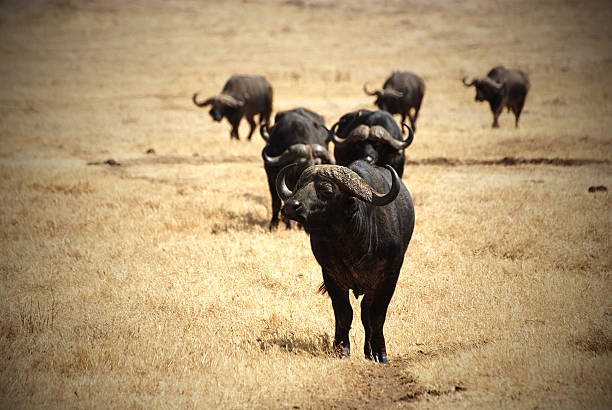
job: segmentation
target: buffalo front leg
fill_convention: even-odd
[[[331,298],[335,319],[335,333],[333,347],[339,353],[342,358],[347,358],[350,354],[350,350],[349,331],[351,326],[353,313],[350,303],[348,290],[342,289],[332,277],[323,269],[323,276],[325,288]]]
[[[492,111],[493,113],[493,119],[492,128],[499,128],[499,126],[498,119],[501,113],[502,109],[502,107],[500,107],[497,109]]]
[[[498,118],[500,115],[502,111],[504,106],[503,102],[501,103],[498,101],[493,102],[490,103],[491,110],[493,114],[493,119],[492,128],[499,128]]]
[[[386,317],[387,310],[391,299],[394,292],[397,281],[397,275],[382,282],[374,293],[368,314],[371,330],[370,345],[371,355],[369,358],[366,353],[366,358],[373,360],[375,362],[389,364],[387,354],[383,329]]]
[[[239,129],[239,123],[231,123],[232,127],[230,135],[230,139],[234,139],[239,140],[238,127]]]
[[[281,208],[282,204],[277,192],[275,183],[277,174],[278,174],[278,169],[265,166],[269,188],[271,196],[271,203],[272,217],[269,224],[269,230],[271,231],[275,230],[278,226],[279,222],[279,215]],[[285,219],[285,223],[287,230],[291,227],[289,219]]]

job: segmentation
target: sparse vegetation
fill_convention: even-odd
[[[0,4],[0,306],[0,408],[396,408],[606,408],[612,406],[612,213],[609,190],[612,186],[612,25],[612,8],[607,2],[515,1],[505,4],[471,0],[460,5],[442,1],[379,1],[360,4],[346,1],[98,2],[63,0]],[[347,361],[332,358],[333,316],[328,296],[317,293],[322,278],[304,231],[268,231],[270,200],[261,158],[262,140],[229,142],[227,123],[215,123],[190,101],[194,91],[215,95],[231,73],[264,74],[274,86],[275,111],[303,105],[323,114],[330,123],[347,111],[373,106],[360,87],[366,82],[376,85],[398,68],[422,74],[427,88],[403,179],[415,198],[416,228],[384,326],[390,366],[376,365],[362,358],[363,331],[359,322],[359,302],[354,299],[353,354]],[[483,73],[500,63],[527,71],[532,86],[517,130],[509,113],[501,114],[499,130],[490,129],[491,114],[461,83],[462,76]]]

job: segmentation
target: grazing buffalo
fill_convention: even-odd
[[[335,164],[334,160],[328,151],[327,132],[323,118],[318,114],[304,108],[299,108],[277,113],[275,117],[275,124],[269,128],[264,123],[260,128],[260,133],[267,142],[261,153],[264,160],[264,167],[267,175],[272,202],[272,217],[268,229],[273,230],[278,226],[281,203],[275,188],[276,177],[281,168],[289,164],[295,164],[299,166],[287,172],[286,178],[289,186],[293,187],[300,172],[313,164]],[[285,220],[286,226],[290,228],[290,220]]]
[[[250,140],[255,128],[255,123],[254,116],[259,114],[259,123],[269,122],[270,116],[272,111],[273,95],[272,85],[262,76],[255,76],[233,75],[226,83],[221,93],[202,102],[197,102],[197,93],[194,93],[192,99],[195,105],[202,107],[212,105],[210,112],[211,117],[216,121],[221,121],[224,116],[232,126],[230,138],[239,140],[238,130],[240,121],[244,115],[249,123],[250,127],[248,138]]]
[[[359,159],[381,166],[388,164],[394,168],[401,178],[403,174],[405,159],[404,149],[412,143],[414,135],[410,126],[403,124],[408,130],[409,135],[404,141],[400,129],[390,113],[383,111],[360,110],[343,115],[337,123],[333,125],[329,133],[335,145],[334,154],[337,164],[346,166]]]
[[[413,203],[410,194],[393,168],[387,164],[383,169],[363,161],[356,161],[348,167],[333,165],[314,165],[302,172],[293,191],[288,188],[285,182],[285,174],[292,168],[286,167],[281,170],[277,179],[277,190],[284,203],[283,212],[285,216],[302,224],[309,235],[313,254],[322,268],[323,280],[322,291],[327,291],[331,299],[335,320],[334,346],[344,358],[350,354],[349,332],[353,314],[349,298],[349,290],[353,290],[355,296],[364,295],[361,304],[361,318],[365,332],[364,352],[366,357],[377,362],[388,363],[383,330],[387,309],[394,292],[405,254],[413,232],[415,219]]]
[[[482,78],[476,78],[470,83],[467,82],[465,76],[462,81],[466,87],[475,86],[476,90],[475,101],[488,101],[494,117],[492,127],[499,128],[498,118],[504,107],[513,112],[515,116],[515,127],[518,127],[519,118],[524,105],[525,100],[530,87],[530,83],[525,73],[519,70],[507,69],[502,66],[497,66],[490,70],[486,77]]]
[[[369,95],[376,95],[375,105],[381,110],[387,111],[392,114],[401,114],[401,123],[404,123],[407,115],[409,118],[412,130],[416,131],[416,123],[425,90],[425,85],[423,80],[415,74],[410,72],[393,72],[383,85],[383,89],[370,92],[365,83],[363,88],[365,93]],[[411,113],[414,108],[414,114]]]

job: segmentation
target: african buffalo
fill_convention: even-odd
[[[416,74],[409,72],[393,72],[383,85],[383,89],[370,92],[365,83],[363,87],[365,93],[369,95],[376,95],[375,105],[381,110],[387,111],[392,114],[401,114],[401,123],[405,122],[406,116],[408,116],[413,130],[416,131],[416,123],[424,94],[425,90],[425,85],[423,80]],[[414,114],[411,113],[414,108]]]
[[[232,126],[230,138],[239,140],[238,130],[240,122],[243,116],[248,120],[250,127],[248,138],[250,140],[255,128],[255,123],[254,116],[259,114],[259,123],[269,122],[270,116],[272,111],[273,95],[272,85],[262,76],[255,76],[233,75],[226,83],[221,93],[202,102],[197,102],[197,93],[194,93],[192,99],[195,105],[202,107],[212,105],[210,112],[211,117],[216,121],[221,121],[224,116]]]
[[[300,172],[313,164],[335,164],[334,160],[328,151],[327,132],[323,119],[320,115],[305,108],[298,108],[280,112],[275,115],[275,124],[269,128],[264,123],[260,127],[260,133],[267,143],[262,151],[272,202],[272,218],[269,225],[270,230],[275,229],[279,222],[279,213],[281,206],[281,202],[276,191],[275,184],[277,175],[281,168],[292,163],[299,165],[287,173],[287,183],[293,188]],[[290,226],[290,221],[286,219],[285,223],[288,229]]]
[[[405,159],[404,149],[412,143],[414,135],[410,126],[403,124],[408,130],[409,135],[404,141],[400,129],[391,114],[385,111],[378,111],[360,110],[343,115],[340,119],[330,130],[330,138],[334,143],[334,154],[337,164],[347,166],[355,160],[362,159],[374,164],[381,166],[388,164],[394,168],[401,178],[403,174]]]
[[[335,165],[314,165],[302,172],[293,191],[288,188],[284,178],[292,165],[285,167],[279,172],[276,183],[279,196],[284,202],[283,212],[285,216],[302,224],[309,235],[313,254],[322,268],[323,280],[322,290],[330,295],[335,318],[335,333],[333,345],[344,358],[350,354],[349,332],[353,315],[349,297],[349,290],[353,290],[355,297],[364,294],[361,304],[361,318],[365,332],[364,352],[366,357],[377,362],[388,363],[383,330],[387,309],[394,292],[405,254],[413,232],[415,219],[413,203],[410,194],[393,168],[387,164],[384,169],[360,160],[347,167]]]
[[[488,101],[494,118],[492,125],[493,128],[499,128],[498,118],[504,107],[513,112],[515,116],[515,127],[518,127],[519,118],[525,102],[526,97],[530,87],[530,83],[526,75],[523,71],[511,69],[507,69],[502,66],[497,66],[490,70],[486,77],[482,78],[475,78],[471,83],[467,83],[464,76],[463,83],[466,87],[475,86],[476,90],[475,101]]]

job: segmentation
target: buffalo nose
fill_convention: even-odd
[[[285,213],[289,215],[293,215],[297,213],[298,210],[302,207],[302,203],[295,199],[290,199],[285,202]]]

